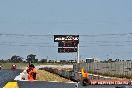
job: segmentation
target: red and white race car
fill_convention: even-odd
[[[14,63],[11,67],[12,70],[16,69],[16,65]]]

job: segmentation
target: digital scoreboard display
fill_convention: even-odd
[[[72,53],[77,52],[77,48],[58,48],[58,53]]]
[[[79,35],[54,35],[54,42],[67,41],[79,41]]]
[[[78,45],[78,41],[73,41],[75,42],[71,41],[67,42],[65,41],[61,41],[63,42],[58,42],[58,47],[77,47]]]
[[[58,42],[58,53],[71,53],[78,52],[79,36],[80,35],[54,35],[54,42]]]

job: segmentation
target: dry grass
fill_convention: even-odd
[[[11,69],[11,66],[14,64],[17,66],[17,69],[23,69],[28,66],[28,63],[4,63],[0,63],[0,66],[2,66],[2,69]]]
[[[28,63],[4,63],[0,63],[0,67],[1,65],[3,69],[11,69],[11,66],[14,64],[16,64],[18,70],[19,69],[23,69],[28,66]],[[32,63],[37,66],[38,65],[60,65],[62,64],[54,63],[55,64],[51,63]]]
[[[38,70],[37,79],[38,80],[39,80],[43,81],[41,80],[46,81],[52,81],[65,82],[71,82],[71,80],[66,79],[59,76],[55,74],[47,72],[47,71],[42,70]]]

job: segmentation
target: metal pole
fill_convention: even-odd
[[[80,61],[80,54],[79,49],[80,51],[79,47],[79,43],[78,42],[77,53],[77,63],[81,62]]]

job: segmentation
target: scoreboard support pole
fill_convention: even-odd
[[[80,63],[80,53],[79,44],[78,42],[77,51],[77,63]]]

